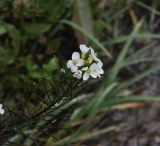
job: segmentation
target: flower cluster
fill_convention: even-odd
[[[87,47],[86,45],[82,44],[80,46],[81,54],[78,52],[74,52],[72,55],[72,60],[69,60],[67,63],[67,68],[71,69],[72,72],[74,77],[79,79],[83,78],[83,80],[85,80],[89,79],[90,76],[94,78],[101,77],[101,76],[104,72],[102,68],[103,64],[99,58],[98,59],[97,55],[91,47]]]
[[[0,105],[0,115],[3,115],[5,111],[2,107],[4,106],[1,104]]]

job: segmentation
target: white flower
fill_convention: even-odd
[[[82,70],[86,71],[85,72],[83,76],[83,80],[87,80],[90,76],[94,78],[101,77],[101,73],[102,74],[105,72],[103,70],[98,64],[94,63],[88,68],[88,67],[83,68]]]
[[[80,47],[81,52],[84,54],[86,54],[89,50],[89,49],[85,44],[81,44]]]
[[[89,50],[89,49],[86,45],[82,44],[79,46],[82,53],[81,56],[82,59],[85,59],[86,55]]]
[[[84,64],[84,60],[80,58],[80,54],[78,52],[74,52],[72,55],[72,60],[69,60],[67,63],[67,68],[71,68],[72,73],[73,72],[75,72],[79,69],[77,68],[81,66]]]
[[[3,115],[5,111],[2,107],[4,106],[1,104],[0,105],[0,115]]]
[[[97,56],[97,55],[91,47],[88,47],[84,44],[82,44],[78,47],[80,47],[81,53],[75,52],[72,55],[72,60],[69,60],[67,63],[67,68],[71,69],[71,70],[73,73],[73,77],[80,79],[83,77],[83,80],[86,80],[90,78],[88,77],[98,78],[96,77],[101,77],[101,76],[104,72],[102,68],[103,67],[103,63],[102,62]]]
[[[90,54],[88,59],[89,63],[92,63],[93,60],[98,62],[100,59],[97,58],[97,55],[91,47],[89,47],[90,51]]]
[[[75,77],[79,79],[81,79],[82,75],[82,71],[80,70],[79,70],[73,74],[73,77]]]

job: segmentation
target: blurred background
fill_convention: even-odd
[[[0,117],[0,145],[3,146],[105,146],[156,146],[160,145],[160,106],[159,102],[160,88],[160,7],[160,1],[156,0],[0,0],[0,103],[2,103],[5,109],[5,114]],[[79,81],[71,77],[71,73],[66,68],[66,62],[71,58],[71,54],[75,51],[79,51],[79,44],[85,44],[94,48],[104,65],[104,75],[99,79],[91,79],[87,82]],[[66,69],[65,73],[60,69]]]

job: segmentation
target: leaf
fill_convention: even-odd
[[[51,59],[50,60],[47,64],[44,64],[43,66],[44,72],[50,74],[53,70],[57,70],[57,66],[58,64],[57,63],[58,61],[56,57],[55,57]]]
[[[135,28],[130,36],[129,36],[127,41],[122,49],[123,50],[119,53],[121,54],[119,55],[117,60],[115,64],[111,70],[111,71],[109,75],[107,81],[108,79],[108,84],[110,84],[114,82],[120,70],[123,66],[125,62],[125,58],[127,54],[129,48],[133,40],[134,36],[137,32],[142,24],[143,21],[140,21],[135,27]]]
[[[35,23],[33,24],[26,24],[24,30],[25,28],[26,34],[27,32],[28,37],[32,39],[38,37],[40,35],[41,35],[46,32],[49,31],[50,27],[51,29],[51,24],[43,23]]]
[[[66,15],[68,11],[66,11],[66,8],[70,8],[71,7],[73,2],[70,0],[46,0],[48,1],[44,0],[40,0],[38,1],[40,8],[40,10],[42,10],[46,13],[44,13],[48,19],[49,22],[52,22],[52,24],[57,24],[61,18],[63,15],[64,17],[64,13]]]
[[[38,67],[37,64],[35,64],[30,56],[29,56],[27,60],[26,67],[28,71],[28,75],[33,78],[41,78],[42,77],[42,73],[38,71]]]
[[[133,103],[128,102],[130,103],[125,103],[116,105],[111,108],[114,109],[118,109],[119,110],[131,108],[137,108],[145,106],[145,103],[139,102],[131,102]]]
[[[129,80],[123,83],[118,86],[117,87],[111,94],[113,95],[118,93],[122,91],[123,89],[127,88],[131,85],[147,76],[151,74],[159,71],[160,69],[160,65],[155,65],[151,67],[152,68],[147,69],[140,73],[136,76]]]
[[[19,51],[18,49],[20,48],[20,43],[22,39],[22,37],[19,30],[13,25],[9,24],[6,25],[9,35],[12,39],[13,40],[12,43],[15,49],[16,53],[20,52]]]
[[[0,23],[0,35],[2,35],[6,33],[7,33],[7,29],[5,25]]]
[[[7,48],[0,47],[0,63],[5,64],[5,65],[10,64],[14,61],[15,57],[15,54],[11,51],[7,50]]]

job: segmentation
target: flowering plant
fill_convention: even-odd
[[[71,69],[71,72],[73,72],[73,77],[80,79],[83,78],[84,81],[89,79],[89,77],[97,78],[98,77],[100,78],[103,73],[104,73],[103,68],[102,70],[103,65],[102,61],[97,57],[97,55],[91,47],[87,47],[86,45],[82,44],[80,46],[81,54],[78,52],[73,52],[72,56],[72,60],[69,60],[67,63],[67,68]]]

